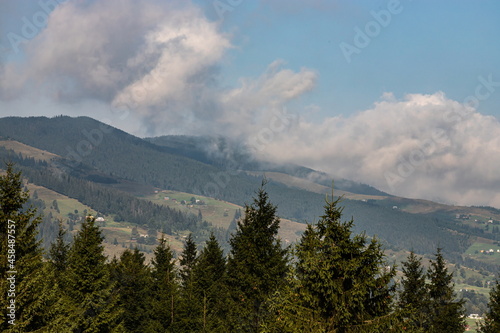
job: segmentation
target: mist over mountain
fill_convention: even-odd
[[[169,136],[163,136],[146,138],[147,141],[166,148],[170,152],[192,158],[207,164],[215,165],[224,169],[238,169],[252,171],[282,172],[294,176],[301,178],[305,178],[317,183],[327,186],[332,186],[332,180],[335,179],[335,187],[344,190],[362,194],[381,195],[390,195],[371,186],[332,175],[291,163],[281,163],[268,161],[254,155],[248,145],[242,144],[228,138],[221,137],[201,136],[171,135]]]
[[[248,153],[255,159],[281,164],[296,164],[343,178],[370,185],[391,194],[455,204],[500,206],[500,177],[497,171],[500,161],[500,123],[496,117],[480,113],[480,108],[496,95],[499,84],[493,73],[475,74],[469,94],[450,97],[441,87],[425,94],[419,90],[407,89],[402,92],[384,89],[355,112],[347,113],[335,103],[320,107],[308,99],[324,77],[321,71],[306,65],[295,66],[278,57],[269,58],[236,77],[231,85],[224,82],[222,65],[232,65],[228,60],[241,45],[231,32],[224,29],[224,22],[212,19],[213,9],[185,1],[111,1],[102,2],[67,2],[50,12],[50,23],[33,38],[23,44],[23,57],[17,61],[2,61],[0,68],[0,107],[25,114],[55,114],[62,109],[64,114],[79,115],[86,114],[140,137],[170,135],[224,137],[239,145],[232,153]],[[342,6],[327,6],[323,9],[338,14]],[[37,100],[36,108],[29,106],[30,100]],[[339,89],[350,85],[342,82]],[[78,66],[74,66],[74,59],[79,59]],[[268,11],[274,13],[275,7],[271,6]]]
[[[20,118],[10,117],[0,119],[0,135],[5,139],[18,141],[30,146],[58,155],[49,165],[39,167],[50,177],[63,181],[64,175],[114,188],[131,189],[131,183],[152,188],[179,191],[207,196],[241,205],[246,204],[260,185],[264,175],[269,174],[266,188],[281,217],[304,223],[313,223],[322,212],[326,193],[331,195],[333,178],[327,174],[293,164],[279,164],[275,162],[263,162],[239,150],[233,150],[230,141],[223,138],[175,136],[142,139],[87,117],[70,118],[65,115],[53,118],[41,117]],[[398,249],[412,249],[421,253],[429,253],[439,245],[445,248],[449,255],[459,259],[474,237],[488,237],[494,240],[495,235],[480,228],[463,225],[455,219],[455,212],[468,211],[465,207],[453,207],[394,197],[365,184],[343,179],[335,179],[335,192],[345,195],[342,203],[346,217],[355,217],[355,230],[379,237],[387,247]],[[31,169],[33,161],[23,159],[22,155],[3,150],[4,159],[15,158]],[[497,215],[498,211],[492,208],[479,210],[483,214]]]

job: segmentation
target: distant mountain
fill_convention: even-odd
[[[156,145],[106,125],[87,117],[72,118],[68,117],[57,117],[53,118],[37,117],[24,118],[11,117],[0,119],[0,136],[16,140],[31,146],[48,151],[63,157],[56,163],[69,174],[81,178],[88,178],[90,174],[98,174],[102,177],[114,178],[145,184],[159,188],[181,191],[223,199],[240,205],[250,201],[252,196],[261,183],[261,179],[247,175],[243,172],[228,170],[193,159],[166,151],[164,147]],[[321,197],[316,194],[300,193],[290,190],[286,199],[277,195],[275,197],[283,216],[305,220],[313,218],[321,213]],[[268,186],[269,193],[285,192],[286,186],[271,182]]]
[[[180,191],[220,199],[240,205],[251,202],[252,197],[262,181],[262,172],[274,173],[266,187],[273,203],[277,205],[279,216],[300,222],[314,222],[322,212],[326,193],[331,193],[331,177],[321,172],[294,165],[280,165],[254,160],[247,152],[234,149],[235,145],[222,138],[176,136],[142,139],[87,117],[73,117],[60,116],[55,118],[37,117],[9,117],[0,119],[0,136],[7,140],[15,140],[27,145],[57,155],[40,164],[23,157],[21,152],[14,153],[5,147],[0,153],[1,158],[15,157],[30,171],[59,173],[61,181],[68,178],[75,182],[84,181],[91,189],[93,184],[115,189],[120,188],[136,196],[140,187]],[[433,253],[438,246],[443,247],[450,257],[459,263],[466,249],[479,237],[495,242],[498,236],[490,230],[456,218],[456,213],[466,213],[473,208],[446,206],[433,203],[393,197],[370,186],[336,178],[334,187],[352,193],[343,200],[345,219],[354,218],[356,232],[366,231],[368,235],[377,235],[389,249],[412,249],[419,253]],[[500,216],[500,212],[478,209],[475,214],[479,216]],[[303,179],[311,185],[317,184],[314,191],[298,180],[291,183],[290,179]],[[118,207],[119,202],[112,205]]]
[[[147,138],[145,140],[160,146],[164,147],[167,152],[180,155],[197,160],[204,163],[224,168],[229,168],[236,165],[241,169],[249,171],[258,171],[279,172],[287,174],[292,176],[311,180],[319,184],[331,187],[333,178],[335,178],[335,188],[346,191],[360,194],[388,196],[388,194],[368,185],[337,177],[305,167],[288,163],[284,164],[273,163],[257,159],[248,152],[243,145],[226,138],[221,137],[201,136],[169,135],[157,137]]]

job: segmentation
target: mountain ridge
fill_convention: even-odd
[[[13,117],[0,118],[0,136],[61,156],[54,158],[46,168],[55,170],[86,181],[100,182],[109,187],[140,184],[161,189],[166,189],[213,197],[241,205],[247,204],[263,180],[261,175],[252,175],[243,170],[229,170],[211,160],[204,163],[199,160],[176,154],[148,140],[139,138],[88,117],[73,118],[65,116],[56,118],[36,117],[25,118]],[[422,201],[391,196],[373,198],[359,197],[357,201],[345,196],[343,203],[345,216],[354,218],[356,231],[378,236],[388,248],[412,249],[420,253],[430,253],[438,246],[445,247],[448,254],[458,260],[476,237],[487,236],[494,240],[496,236],[468,220],[455,219],[455,214],[468,208],[449,206],[445,209],[436,205],[428,211],[416,213],[416,207],[426,206]],[[272,200],[278,207],[280,216],[302,223],[313,223],[322,212],[325,194],[331,194],[330,190],[323,194],[311,192],[285,181],[281,182],[269,176],[266,188]],[[307,176],[311,169],[283,165],[282,171],[291,168],[292,175],[282,177],[291,179],[301,172]],[[322,189],[330,189],[331,181],[326,186],[317,181]],[[80,161],[70,154],[71,149],[79,155]],[[184,139],[179,141],[176,149],[181,150]],[[335,180],[335,191],[340,190]],[[267,172],[276,172],[276,166]],[[492,210],[491,214],[496,216],[497,210]],[[199,148],[191,147],[191,153]],[[225,162],[219,158],[219,164]]]

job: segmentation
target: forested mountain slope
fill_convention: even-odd
[[[61,156],[52,158],[49,162],[39,163],[6,149],[2,150],[2,159],[14,159],[27,170],[27,175],[35,182],[62,189],[69,182],[85,188],[96,188],[95,196],[101,198],[110,187],[126,182],[148,185],[156,188],[180,191],[222,199],[240,205],[248,202],[262,181],[262,176],[253,176],[239,170],[229,170],[219,156],[218,164],[208,158],[202,159],[198,143],[189,145],[189,139],[183,138],[177,141],[175,147],[165,147],[165,140],[161,146],[126,133],[87,117],[74,118],[63,116],[54,118],[36,117],[24,118],[12,117],[0,119],[0,136]],[[453,254],[458,258],[470,246],[474,229],[479,237],[481,232],[472,228],[468,229],[454,219],[454,213],[413,214],[400,209],[393,209],[397,198],[363,185],[356,185],[352,181],[350,190],[354,191],[357,186],[362,194],[385,195],[384,200],[343,200],[345,218],[354,217],[356,232],[366,231],[367,235],[379,237],[387,247],[398,249],[412,249],[419,253],[432,253],[438,245],[443,247],[446,253]],[[322,213],[325,196],[270,179],[267,190],[272,200],[278,207],[278,214],[282,217],[305,223],[314,223]],[[289,172],[293,176],[308,178],[314,170],[299,167],[281,166],[281,172]],[[112,203],[119,195],[108,194],[109,199],[99,199],[114,207]],[[326,177],[319,177],[316,182],[327,185]],[[280,166],[273,166],[271,171],[277,172]],[[148,217],[142,224],[150,223],[152,219]],[[185,144],[187,153],[181,153]]]

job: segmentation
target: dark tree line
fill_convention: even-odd
[[[15,155],[4,151],[5,158],[16,163],[23,174],[30,182],[50,189],[54,191],[75,199],[103,214],[115,214],[117,220],[129,222],[158,229],[170,235],[177,230],[190,230],[207,229],[210,225],[205,221],[200,220],[196,215],[156,204],[146,200],[141,200],[125,192],[110,188],[97,183],[76,177],[64,172],[49,169],[46,162],[33,160],[33,159]],[[33,205],[41,205],[41,201],[34,201]]]
[[[47,170],[23,170],[24,174],[30,182],[40,185],[67,196],[76,199],[86,205],[90,206],[94,209],[103,214],[116,214],[119,219],[137,224],[159,229],[171,235],[173,231],[180,230],[191,230],[207,228],[210,225],[206,222],[200,221],[196,215],[189,213],[185,213],[178,210],[156,204],[146,200],[139,199],[127,193],[105,187],[95,183],[73,177],[67,174],[54,175]]]

